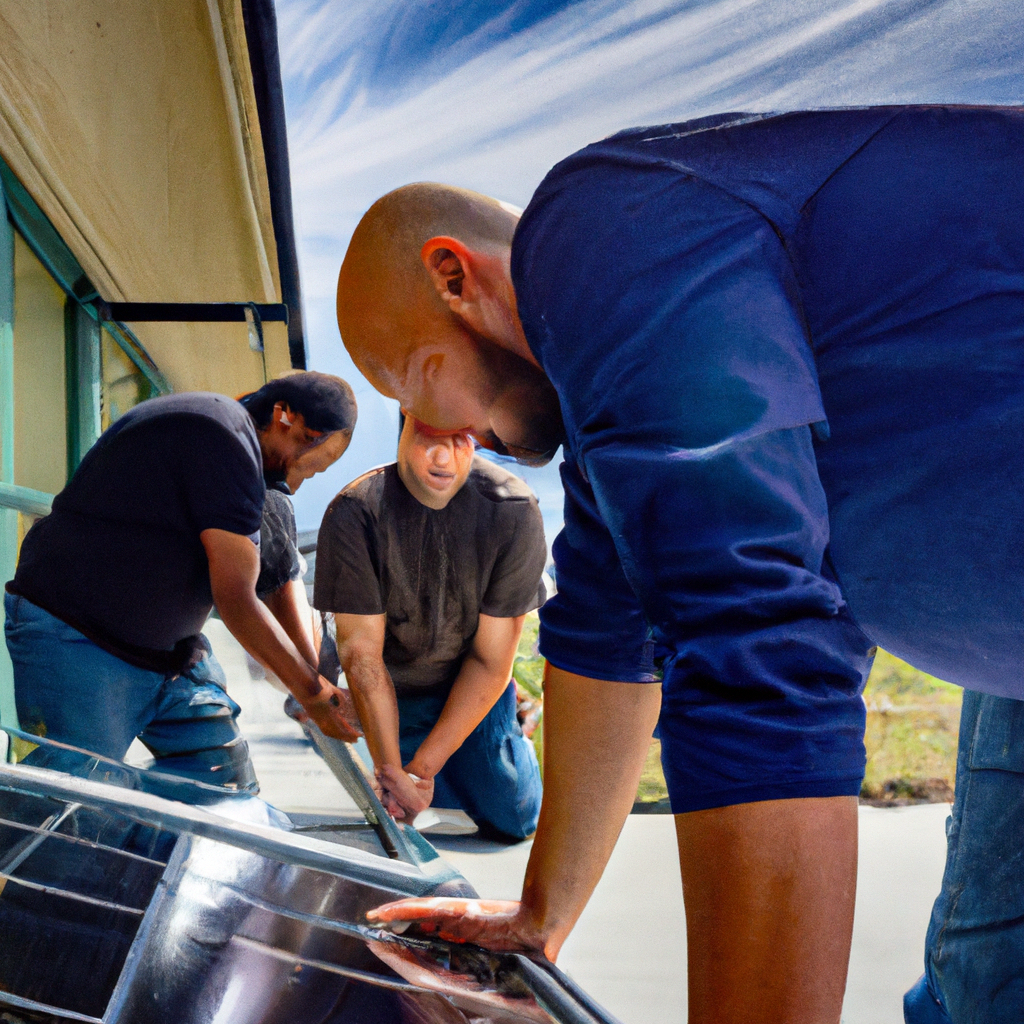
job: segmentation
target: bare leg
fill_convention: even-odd
[[[857,849],[857,799],[850,797],[766,801],[676,815],[676,825],[687,922],[690,1024],[838,1024],[847,974],[855,898]]]

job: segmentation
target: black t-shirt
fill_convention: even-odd
[[[467,482],[443,510],[431,510],[416,500],[401,482],[396,464],[373,470],[348,485],[329,505],[319,532],[314,589],[314,606],[324,612],[388,616],[383,656],[399,695],[443,689],[454,680],[476,632],[479,615],[514,618],[538,607],[543,599],[541,577],[547,555],[541,515],[535,497],[521,478],[476,456]]]
[[[258,544],[264,489],[260,448],[252,419],[239,403],[216,394],[186,393],[145,401],[128,412],[102,435],[54,502],[52,513],[38,522],[24,538],[16,576],[7,588],[54,614],[128,662],[159,671],[179,671],[195,653],[194,641],[213,606],[209,569],[199,533],[210,527],[249,536]]]
[[[261,567],[255,590],[258,597],[264,599],[290,581],[301,578],[304,571],[303,560],[298,550],[296,525],[293,506],[286,494],[274,487],[267,487],[260,529],[260,553]]]

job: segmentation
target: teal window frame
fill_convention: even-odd
[[[14,304],[14,232],[4,210],[3,190],[0,186],[0,578],[4,582],[13,576],[17,559],[19,506],[15,502],[26,498],[14,484],[14,361],[13,338]],[[13,669],[5,644],[0,652],[0,725],[18,727],[18,721],[14,698]],[[0,621],[4,617],[0,608]]]
[[[13,331],[13,226],[65,294],[65,340],[67,436],[67,471],[69,478],[100,433],[100,363],[101,331],[105,331],[147,380],[154,394],[167,394],[173,390],[138,338],[122,323],[101,321],[95,303],[100,295],[58,232],[2,158],[0,158],[0,218],[3,222],[4,239],[0,240],[0,293],[11,308],[7,311],[0,309],[0,322]],[[3,454],[4,469],[0,479],[0,506],[22,510],[19,500],[38,505],[41,493],[16,486],[13,480],[13,336],[0,340],[0,391],[5,411],[3,440],[12,450]],[[0,569],[7,570],[5,561]]]
[[[65,338],[67,450],[67,473],[70,478],[84,455],[99,436],[101,425],[101,343],[104,330],[149,383],[153,394],[167,394],[173,390],[137,337],[122,323],[101,321],[94,302],[100,295],[58,232],[5,162],[0,157],[0,439],[0,584],[14,576],[18,550],[19,513],[38,516],[49,513],[54,495],[14,484],[14,236],[15,228],[65,294]],[[13,684],[13,672],[5,644],[0,644],[0,725],[18,727]]]

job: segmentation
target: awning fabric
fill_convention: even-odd
[[[267,172],[240,0],[7,0],[0,9],[0,153],[70,247],[102,298],[116,302],[282,302],[282,294]],[[176,390],[205,389],[238,394],[291,367],[285,327],[267,323],[265,360],[249,348],[244,324],[140,324],[130,325]]]

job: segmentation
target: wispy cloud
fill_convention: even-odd
[[[314,364],[353,376],[333,323],[333,288],[347,242],[362,212],[382,193],[413,180],[450,181],[524,206],[550,166],[582,145],[628,126],[682,120],[724,110],[758,110],[900,102],[1020,103],[1022,84],[1022,24],[1018,4],[997,0],[629,0],[474,0],[277,0],[301,261]],[[359,438],[343,474],[355,475],[358,460],[384,461],[394,456],[390,435],[374,447]],[[392,416],[387,405],[354,380],[368,417]],[[307,515],[326,490],[323,484],[300,505]]]

